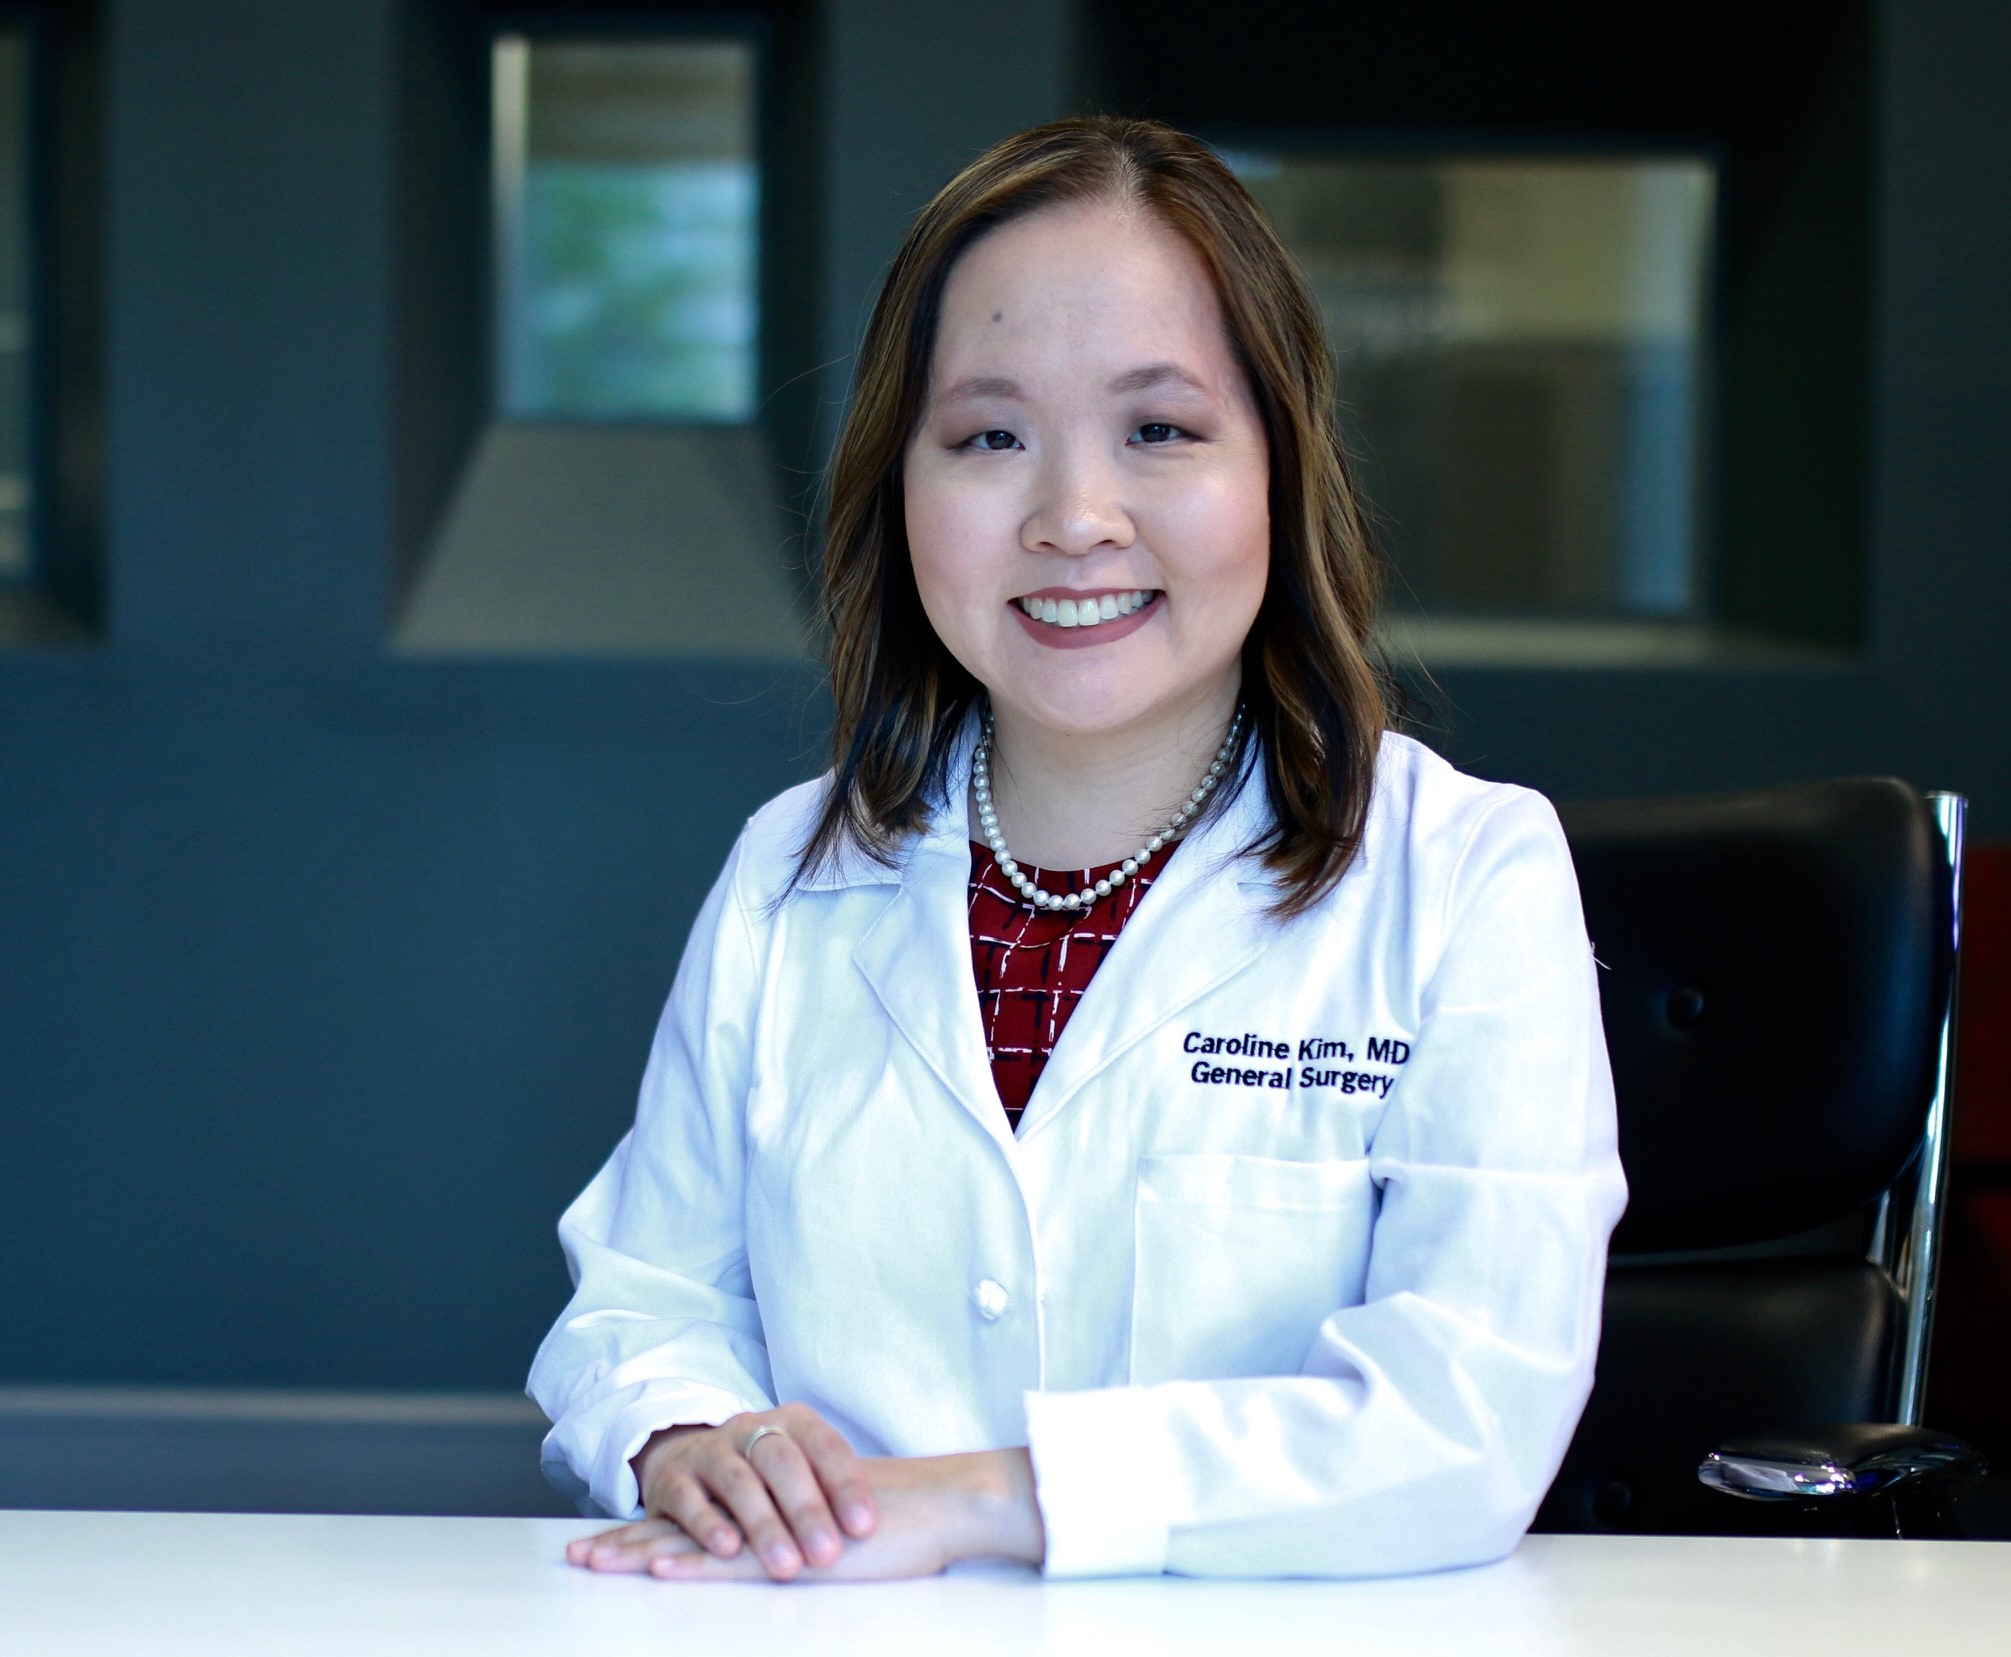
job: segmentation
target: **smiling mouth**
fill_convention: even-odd
[[[1033,620],[1064,628],[1088,628],[1121,619],[1145,607],[1160,595],[1157,590],[1140,589],[1079,599],[1031,596],[1012,601],[1026,616]]]

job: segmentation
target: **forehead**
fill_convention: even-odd
[[[934,380],[1011,364],[1023,374],[1029,367],[1103,369],[1170,357],[1204,373],[1226,370],[1232,363],[1218,297],[1199,256],[1184,238],[1145,211],[1105,201],[1045,209],[1007,223],[983,236],[958,260],[946,285],[933,362]]]

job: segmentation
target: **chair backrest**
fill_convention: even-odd
[[[1599,974],[1631,1200],[1614,1239],[1598,1383],[1539,1524],[1547,1529],[1727,1530],[1768,1527],[1779,1519],[1696,1486],[1695,1465],[1717,1442],[1743,1432],[1835,1421],[1912,1419],[1920,1392],[1946,1136],[1948,1026],[1953,996],[1960,801],[1925,797],[1894,779],[1852,779],[1709,797],[1567,805],[1559,808],[1574,855]]]

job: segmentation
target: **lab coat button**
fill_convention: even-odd
[[[976,1284],[972,1292],[972,1300],[980,1316],[989,1321],[995,1321],[1004,1316],[1010,1305],[1010,1297],[1002,1284],[990,1279],[985,1279]]]

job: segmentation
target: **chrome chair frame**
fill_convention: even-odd
[[[1891,1223],[1891,1192],[1882,1200],[1868,1257],[1888,1273],[1904,1307],[1902,1337],[1896,1354],[1895,1421],[1908,1427],[1921,1425],[1940,1257],[1942,1221],[1951,1153],[1955,1038],[1960,954],[1962,877],[1966,798],[1952,792],[1927,794],[1942,835],[1950,892],[1950,969],[1941,1019],[1935,1080],[1913,1173],[1910,1209],[1903,1228]]]
[[[1764,1437],[1724,1446],[1707,1456],[1697,1471],[1701,1482],[1725,1494],[1763,1502],[1831,1500],[1882,1494],[1941,1475],[1975,1475],[1984,1471],[1980,1457],[1958,1439],[1928,1431],[1922,1422],[1937,1287],[1944,1203],[1951,1155],[1955,1032],[1959,988],[1962,882],[1966,798],[1937,791],[1927,795],[1942,837],[1949,889],[1949,969],[1941,1014],[1933,1089],[1911,1170],[1905,1218],[1894,1220],[1895,1183],[1881,1198],[1866,1258],[1885,1272],[1902,1304],[1902,1323],[1894,1356],[1893,1423],[1846,1426]]]

